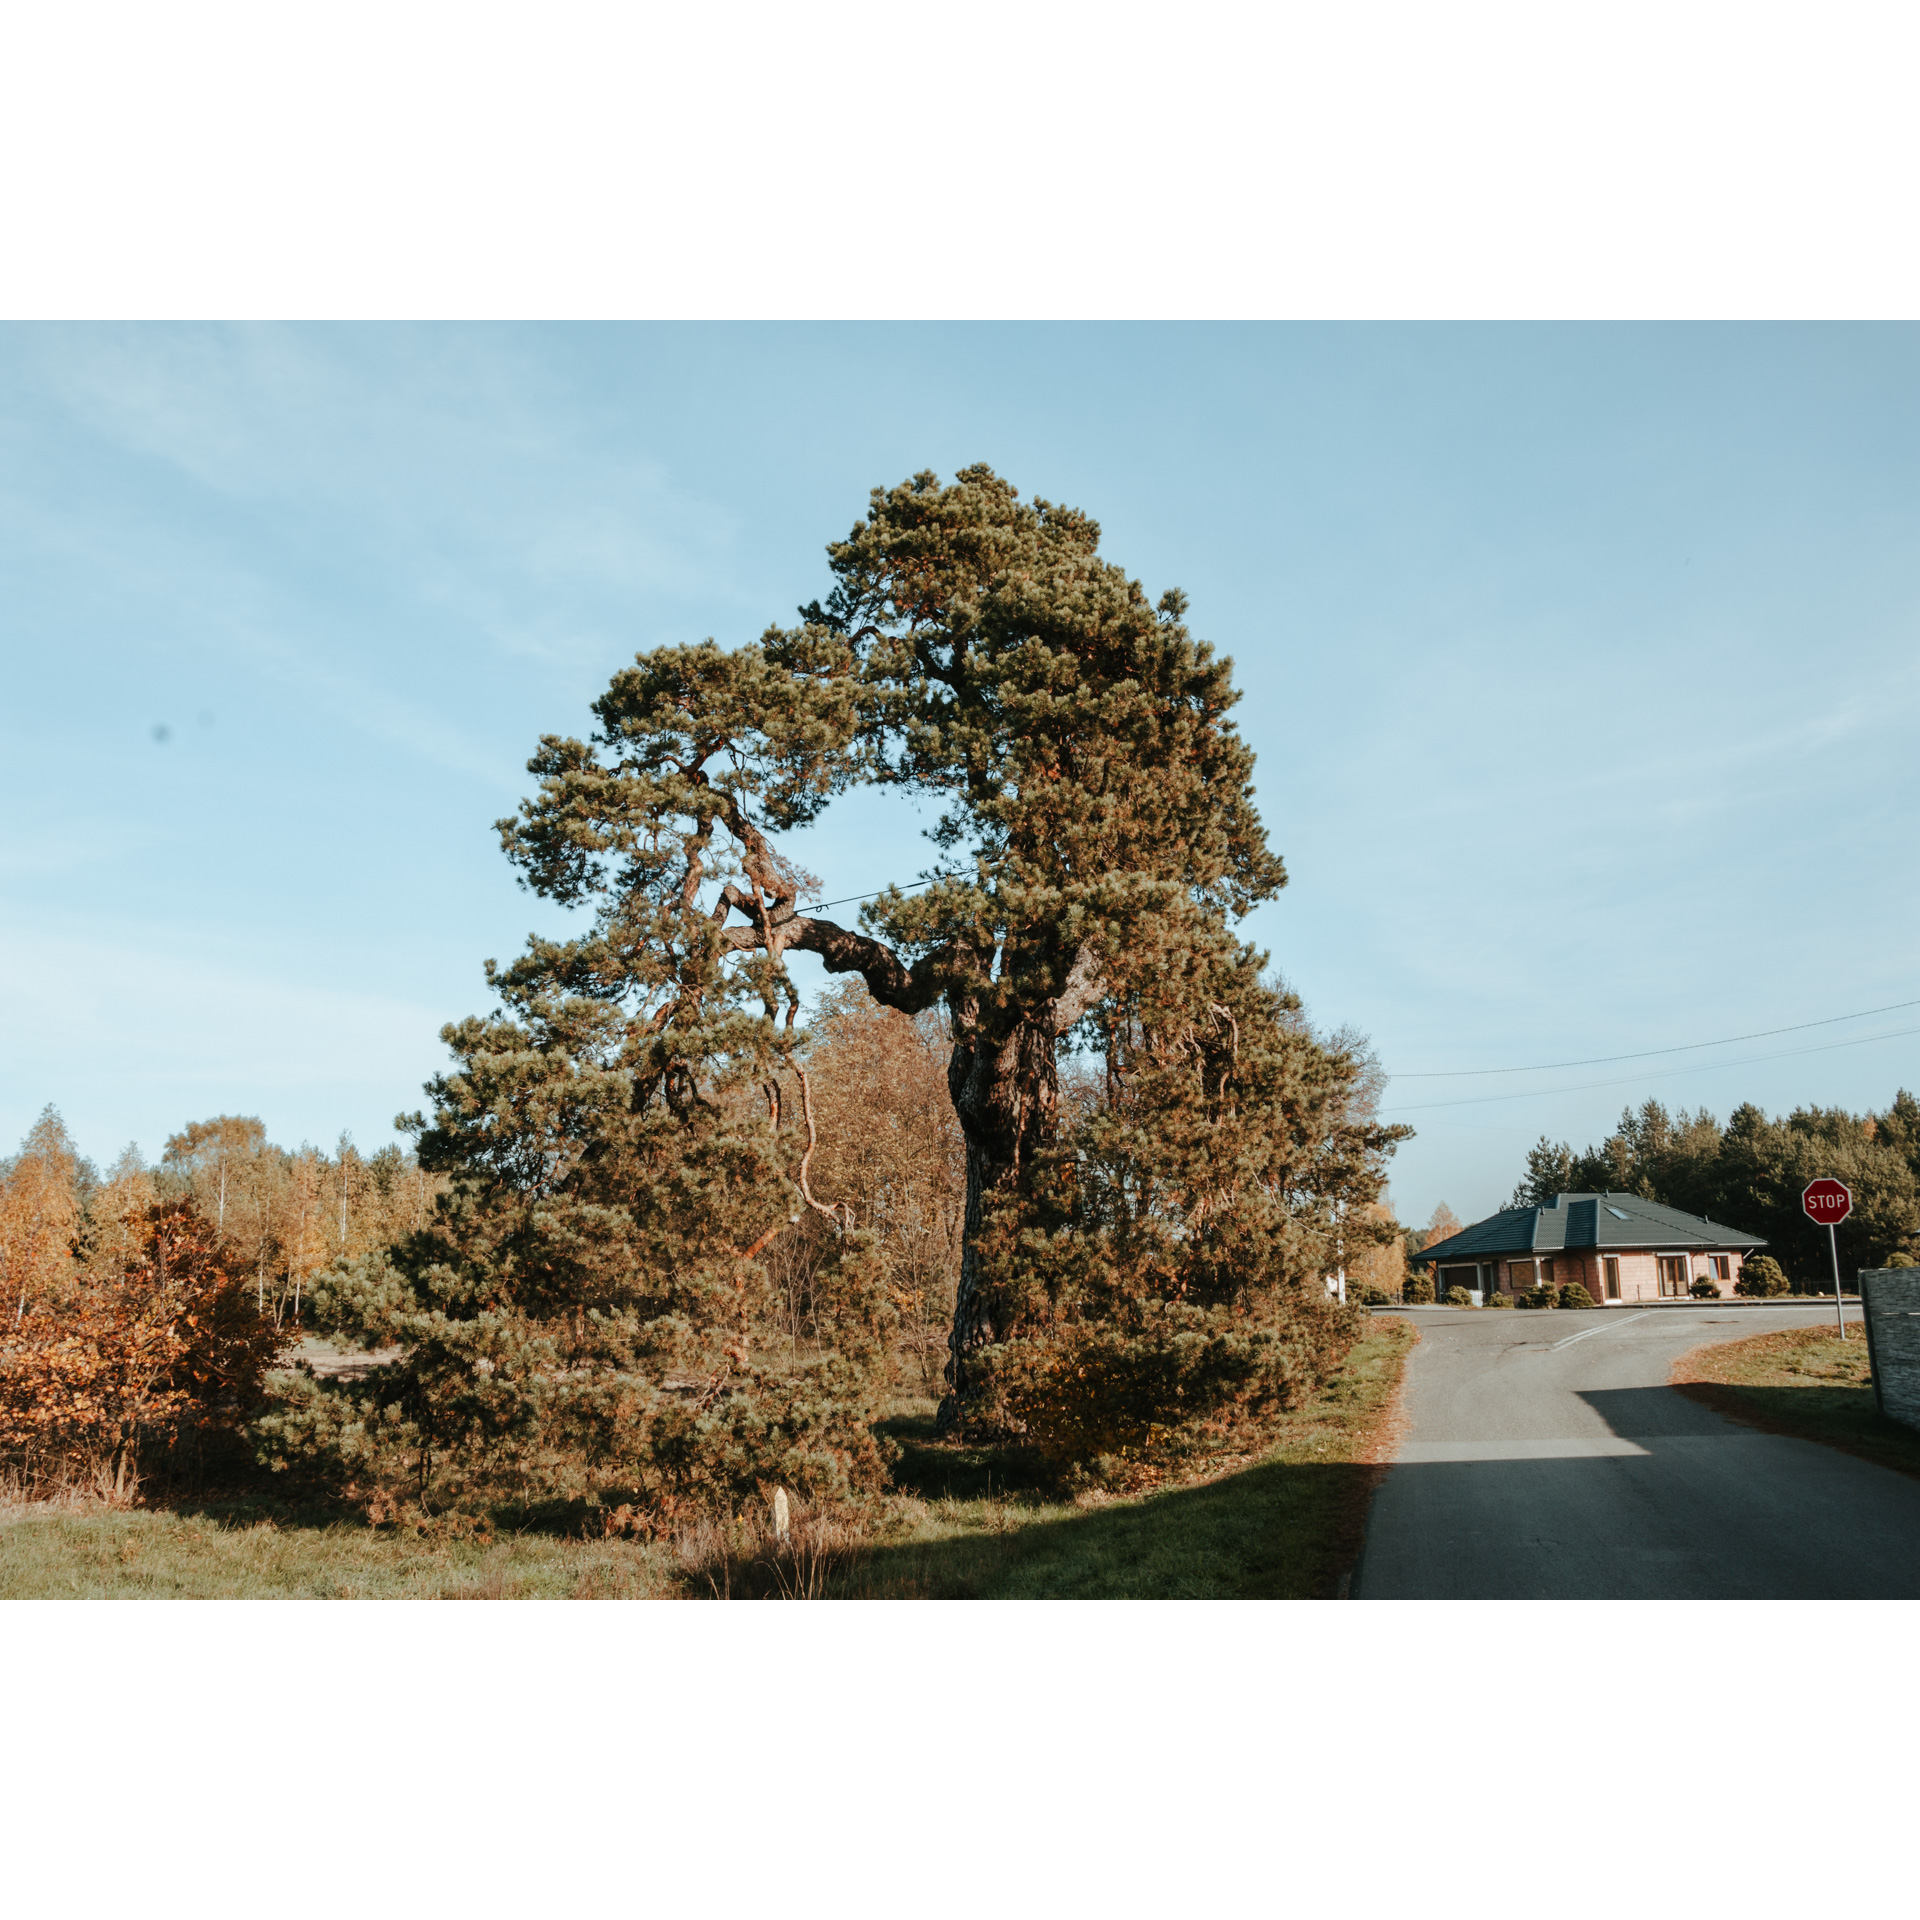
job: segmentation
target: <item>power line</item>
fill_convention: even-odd
[[[1920,1006],[1920,998],[1848,1014],[1712,1040],[1643,1051],[1526,1066],[1389,1073],[1389,1081],[1454,1077],[1484,1077],[1557,1070],[1659,1057],[1803,1031]],[[954,876],[938,875],[930,879],[818,903],[801,910],[811,912],[877,898],[892,890],[908,894]],[[1430,1103],[1381,1111],[1412,1112],[1451,1106],[1533,1097],[1533,1092]],[[1582,1091],[1632,1083],[1625,1080],[1589,1084],[1583,1087],[1533,1090],[1539,1094]],[[1920,1029],[1907,1029],[1895,1034],[1867,1036],[1864,1040],[1836,1043],[1840,1047],[1867,1043],[1872,1040],[1898,1037]],[[1798,1053],[1834,1050],[1830,1048],[1814,1048],[1756,1057],[1757,1061],[1791,1057]],[[1672,1076],[1663,1074],[1633,1076],[1638,1079]],[[1675,1070],[1680,1073],[1713,1069],[1687,1068]],[[1721,1064],[1740,1065],[1748,1062],[1730,1062]]]
[[[1663,1070],[1602,1082],[1487,1096],[1470,1096],[1459,1099],[1380,1109],[1382,1114],[1420,1112],[1464,1105],[1488,1104],[1545,1097],[1618,1086],[1643,1084],[1646,1080],[1746,1066],[1776,1059],[1846,1048],[1920,1033],[1920,1026],[1811,1047],[1785,1050],[1771,1054],[1730,1061]],[[1829,1024],[1821,1021],[1807,1025]]]
[[[809,907],[795,909],[801,912],[814,912],[838,905],[849,904],[880,897],[890,891],[909,893],[934,884],[938,880],[955,876],[935,876],[934,878],[901,886],[885,888],[876,891],[855,896],[848,896],[831,901],[814,903]]]
[[[1518,1067],[1426,1071],[1389,1074],[1392,1081],[1441,1077],[1474,1077],[1553,1070],[1662,1056],[1815,1028],[1920,1005],[1920,1000],[1910,1000],[1856,1013],[1720,1039],[1640,1052]]]

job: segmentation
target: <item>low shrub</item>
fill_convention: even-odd
[[[1718,1299],[1720,1295],[1718,1287],[1712,1279],[1705,1276],[1694,1278],[1689,1288],[1690,1297],[1702,1300]]]
[[[1890,1254],[1885,1262],[1886,1269],[1908,1269],[1920,1264],[1912,1254],[1901,1251]]]
[[[1542,1309],[1555,1308],[1559,1303],[1558,1296],[1552,1287],[1542,1284],[1514,1296],[1516,1306],[1521,1308]]]
[[[1431,1278],[1421,1273],[1409,1277],[1403,1288],[1403,1302],[1409,1305],[1421,1305],[1432,1304],[1434,1300],[1434,1287]]]
[[[1784,1294],[1789,1291],[1789,1282],[1778,1262],[1768,1255],[1756,1255],[1745,1260],[1734,1288],[1736,1294],[1747,1298],[1765,1298]]]
[[[983,1387],[979,1428],[1018,1444],[1048,1476],[1069,1476],[1076,1464],[1111,1459],[1124,1484],[1154,1463],[1189,1457],[1197,1447],[1255,1435],[1267,1417],[1302,1405],[1333,1372],[1368,1322],[1356,1301],[1340,1306],[1315,1289],[1296,1299],[1291,1315],[1251,1325],[1225,1308],[1201,1309],[1165,1301],[1121,1324],[1069,1323],[1048,1339],[1001,1343],[974,1350]]]
[[[217,1243],[212,1225],[185,1199],[152,1204],[130,1221],[136,1238],[109,1271],[79,1276],[67,1298],[16,1311],[0,1335],[0,1461],[25,1489],[89,1483],[115,1501],[132,1499],[141,1474],[143,1453],[234,1435],[261,1399],[266,1374],[292,1339],[256,1311],[253,1277]]]
[[[1492,1308],[1499,1309],[1512,1309],[1516,1303],[1512,1296],[1496,1290],[1490,1293],[1487,1298],[1487,1305]]]
[[[1475,1304],[1471,1292],[1466,1288],[1456,1285],[1448,1288],[1445,1298],[1445,1304],[1457,1308],[1472,1308]]]
[[[1566,1283],[1559,1288],[1557,1299],[1560,1308],[1573,1310],[1591,1308],[1595,1304],[1587,1288],[1579,1283]]]
[[[1367,1307],[1387,1306],[1393,1304],[1392,1296],[1387,1289],[1370,1283],[1363,1283],[1349,1289],[1349,1297],[1360,1305]]]

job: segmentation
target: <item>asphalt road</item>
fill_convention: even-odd
[[[1725,1420],[1666,1386],[1671,1360],[1696,1345],[1793,1327],[1832,1325],[1832,1304],[1822,1313],[1809,1307],[1610,1309],[1584,1313],[1421,1310],[1410,1315],[1423,1337],[1410,1356],[1404,1402],[1410,1429],[1376,1496],[1352,1590],[1356,1598],[1897,1598],[1920,1597],[1920,1482],[1813,1443],[1758,1433]]]

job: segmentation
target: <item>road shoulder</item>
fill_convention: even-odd
[[[1831,1328],[1790,1330],[1695,1347],[1672,1362],[1670,1384],[1685,1396],[1738,1423],[1768,1433],[1811,1441],[1920,1479],[1920,1434],[1882,1417],[1874,1406],[1863,1330],[1854,1325],[1843,1343]]]

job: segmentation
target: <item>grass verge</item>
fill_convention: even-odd
[[[642,1598],[674,1592],[678,1569],[664,1553],[618,1540],[589,1541],[532,1535],[471,1539],[436,1539],[329,1517],[263,1514],[258,1503],[244,1503],[230,1511],[16,1507],[0,1508],[0,1599],[351,1599]]]
[[[1920,1433],[1884,1418],[1875,1408],[1864,1330],[1855,1325],[1844,1343],[1833,1330],[1793,1330],[1697,1348],[1676,1360],[1669,1378],[1680,1391],[1730,1418],[1768,1432],[1812,1440],[1920,1478]]]
[[[1019,1484],[1006,1457],[935,1442],[929,1401],[885,1424],[902,1449],[897,1489],[864,1527],[843,1516],[799,1514],[789,1542],[772,1543],[762,1517],[738,1516],[666,1547],[527,1531],[484,1539],[427,1536],[253,1499],[117,1511],[82,1502],[0,1503],[0,1598],[348,1599],[646,1598],[679,1595],[883,1598],[1300,1598],[1333,1596],[1358,1556],[1369,1503],[1387,1453],[1405,1354],[1419,1337],[1408,1321],[1381,1317],[1314,1401],[1275,1422],[1266,1452],[1223,1460],[1141,1496],[1063,1501]]]
[[[899,1477],[919,1490],[896,1499],[888,1526],[843,1565],[828,1590],[854,1598],[1309,1598],[1334,1596],[1358,1555],[1372,1493],[1383,1468],[1406,1353],[1419,1337],[1410,1322],[1381,1318],[1314,1401],[1277,1421],[1268,1451],[1133,1498],[1061,1503],[992,1482],[993,1459],[924,1443],[907,1422],[895,1423],[904,1454]]]

